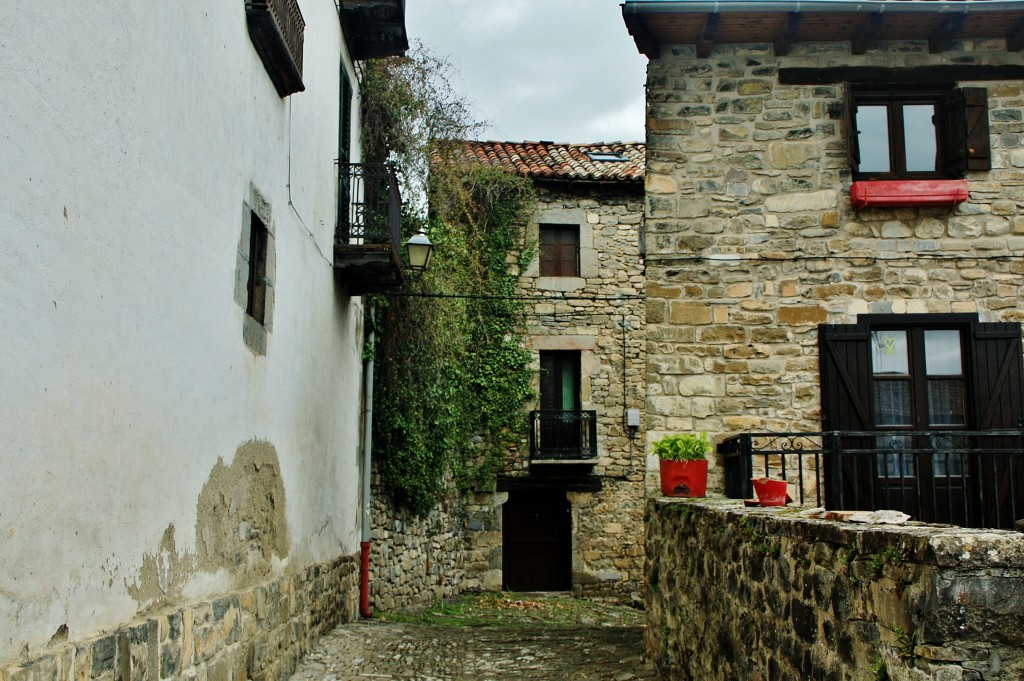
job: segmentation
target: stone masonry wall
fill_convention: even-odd
[[[424,518],[417,518],[392,506],[384,495],[375,491],[372,513],[371,573],[371,607],[386,612],[405,607],[429,604],[435,600],[455,596],[464,591],[501,590],[501,537],[499,505],[508,497],[504,493],[488,493],[473,495],[463,499],[453,498],[445,501]]]
[[[804,518],[791,509],[748,509],[733,501],[652,500],[647,506],[647,651],[664,679],[732,680],[737,679],[889,679],[893,681],[1015,680],[1024,678],[1024,534],[1004,531],[976,531],[944,526],[867,526]]]
[[[610,183],[602,186],[563,182],[537,185],[538,203],[524,231],[524,245],[536,249],[540,224],[572,224],[580,227],[580,277],[540,277],[537,256],[520,271],[520,293],[545,298],[535,303],[527,322],[528,345],[538,369],[540,350],[577,350],[581,352],[582,409],[597,411],[598,461],[592,473],[603,480],[599,492],[567,492],[572,509],[573,559],[573,589],[577,594],[637,598],[642,578],[642,518],[646,479],[644,436],[646,344],[644,338],[646,324],[644,267],[642,253],[643,196],[640,184]],[[525,438],[517,451],[511,453],[505,473],[514,477],[529,474],[529,442]],[[640,410],[641,426],[632,439],[625,424],[627,407]],[[539,394],[539,371],[534,390]],[[525,408],[538,408],[535,402]]]
[[[299,574],[284,576],[268,584],[228,594],[217,599],[150,616],[91,639],[69,642],[56,637],[44,654],[0,670],[0,681],[53,681],[57,680],[146,681],[170,680],[209,681],[265,681],[287,679],[318,638],[338,624],[356,618],[359,585],[358,556],[344,556],[330,564],[314,566]]]
[[[774,57],[770,45],[716,46],[708,59],[698,59],[692,46],[666,46],[648,71],[647,257],[648,421],[652,441],[668,431],[705,430],[717,441],[740,431],[820,430],[817,325],[825,323],[853,323],[859,313],[978,313],[982,321],[1022,321],[1024,288],[1024,91],[1020,82],[960,83],[988,88],[993,170],[968,174],[970,200],[954,208],[867,209],[858,214],[851,209],[841,85],[795,86],[778,84],[780,67],[880,66],[909,67],[945,64],[1022,64],[1024,58],[1000,41],[958,42],[948,51],[933,56],[924,42],[881,43],[863,55],[851,55],[848,44],[795,44],[787,57]],[[718,484],[720,468],[712,465],[712,485]]]

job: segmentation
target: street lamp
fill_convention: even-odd
[[[425,272],[429,265],[432,253],[433,245],[422,228],[417,233],[410,238],[406,243],[408,253],[410,269],[413,271],[414,276],[418,276]]]

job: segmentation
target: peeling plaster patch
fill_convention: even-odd
[[[181,591],[185,582],[195,571],[195,556],[177,553],[175,539],[175,527],[172,522],[164,531],[160,544],[154,552],[146,554],[143,558],[143,563],[135,584],[127,585],[129,594],[142,606],[157,606],[172,602],[181,595]]]
[[[252,439],[239,447],[230,466],[225,466],[222,459],[218,461],[199,496],[197,512],[196,541],[198,568],[211,572],[226,568],[241,584],[273,572],[274,559],[287,556],[288,544],[284,487],[277,453],[272,443]]]
[[[67,641],[69,636],[69,631],[67,623],[63,623],[58,628],[47,645],[53,645],[63,643]]]

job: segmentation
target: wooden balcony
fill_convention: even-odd
[[[401,256],[401,198],[394,170],[386,164],[342,164],[339,168],[339,216],[334,249],[334,268],[339,278],[348,284],[350,293],[357,296],[401,287],[404,280]]]
[[[403,54],[409,47],[405,23],[405,0],[338,0],[338,10],[352,58],[356,60],[378,58]]]
[[[305,90],[302,79],[304,23],[297,0],[247,0],[245,5],[247,22],[250,37],[279,95],[283,97]]]

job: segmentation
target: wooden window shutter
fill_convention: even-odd
[[[944,171],[949,177],[961,177],[967,169],[966,148],[966,126],[963,90],[959,89],[953,89],[942,104],[942,114],[939,120],[941,149]]]
[[[353,89],[343,62],[340,69],[339,110],[338,167],[338,180],[337,237],[345,240],[350,236],[351,218],[349,214],[351,202],[351,177],[349,165],[351,161],[351,134]]]
[[[1018,428],[1024,426],[1024,392],[1022,388],[1022,357],[1021,326],[1016,323],[978,323],[973,325],[971,358],[973,379],[974,427],[980,430]]]
[[[820,361],[822,429],[828,431],[870,430],[874,426],[870,409],[871,401],[871,369],[870,334],[866,328],[858,325],[820,325],[819,330],[819,349]]]
[[[847,145],[847,155],[848,165],[855,174],[859,166],[860,159],[858,137],[856,125],[856,112],[852,84],[848,82],[844,84],[843,93],[844,97],[843,106],[843,118],[848,142]]]
[[[578,227],[572,226],[549,226],[541,225],[540,230],[540,276],[578,276],[579,272],[578,263],[579,239]]]
[[[339,163],[349,163],[351,156],[351,138],[352,104],[353,89],[343,63],[341,67],[339,114]]]
[[[951,176],[961,176],[968,170],[991,170],[991,156],[988,119],[988,97],[986,88],[972,87],[952,90],[943,105],[943,116],[940,122],[945,172]]]
[[[964,116],[966,124],[966,161],[968,170],[991,170],[991,156],[988,113],[988,97],[986,88],[976,87],[962,88],[964,103]]]
[[[871,370],[870,333],[864,325],[820,325],[819,330],[819,345],[822,430],[843,432],[871,430],[873,425],[871,406]],[[859,490],[855,480],[871,480],[873,463],[870,458],[850,455],[833,456],[830,452],[825,460],[825,496],[827,507],[831,509],[871,508],[870,498],[864,494],[867,487]],[[870,442],[858,437],[856,441],[844,440],[844,444],[860,447],[870,447]]]

